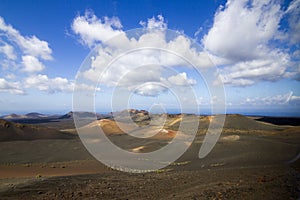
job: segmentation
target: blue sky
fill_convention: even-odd
[[[99,44],[105,52],[104,47],[112,45],[107,40],[112,37],[121,38],[118,49],[109,53],[116,55],[128,49],[121,42],[127,43],[134,48],[149,44],[175,51],[177,47],[185,50],[183,54],[202,68],[200,60],[202,50],[194,50],[192,46],[182,47],[187,40],[194,41],[205,50],[206,54],[216,66],[225,89],[227,113],[279,115],[300,115],[300,89],[299,85],[300,75],[300,34],[300,1],[248,1],[244,0],[222,1],[166,1],[16,1],[0,0],[0,59],[2,60],[0,70],[0,115],[13,112],[22,113],[34,111],[50,113],[63,113],[72,109],[72,94],[75,83],[75,77],[82,63],[92,49]],[[202,110],[208,110],[213,99],[203,86],[204,80],[192,69],[179,62],[172,65],[166,64],[167,68],[146,66],[138,71],[139,75],[133,74],[136,70],[125,66],[123,71],[116,66],[117,74],[111,68],[111,72],[100,81],[95,99],[97,112],[110,111],[112,92],[116,88],[133,94],[131,107],[149,109],[154,105],[161,105],[170,110],[179,110],[171,91],[172,88],[185,97],[182,101],[183,107],[188,107],[190,98],[185,92],[189,89],[195,89],[197,106]],[[153,41],[143,42],[136,37],[136,42],[128,43],[129,35],[122,39],[122,34],[129,30],[138,28],[156,29],[161,32],[153,36],[162,43],[153,44]],[[94,74],[97,78],[102,69],[99,65],[93,72],[86,68],[82,73],[90,74],[88,80],[93,82],[84,86],[86,91],[93,92],[95,82]],[[184,34],[181,41],[177,40],[172,47],[165,39],[167,29],[178,31]],[[94,52],[96,58],[103,59],[98,52]],[[123,81],[115,82],[128,72]],[[143,59],[144,53],[136,55]],[[148,31],[143,37],[151,35]],[[164,64],[166,60],[158,60]],[[142,80],[137,79],[141,74]]]

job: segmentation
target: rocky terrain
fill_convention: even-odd
[[[227,115],[221,136],[214,148],[205,158],[199,159],[198,154],[209,124],[212,120],[212,116],[196,116],[199,121],[199,128],[191,146],[180,158],[170,165],[162,169],[148,173],[134,174],[113,170],[94,159],[84,147],[76,134],[72,121],[72,117],[45,122],[30,124],[20,124],[1,120],[0,129],[0,138],[5,138],[0,141],[0,199],[295,199],[299,198],[300,186],[300,163],[299,159],[300,135],[300,126],[293,120],[282,119],[286,124],[259,120],[263,117],[250,117],[239,115]],[[101,127],[104,132],[111,142],[128,151],[136,153],[144,153],[156,150],[170,143],[176,135],[182,118],[190,116],[179,114],[173,115],[167,114],[153,115],[145,111],[128,110],[117,113],[119,118],[114,119],[110,117],[101,118],[85,126],[90,127]],[[154,136],[147,138],[136,138],[127,133],[147,134],[152,135],[151,131],[157,132]],[[163,127],[159,127],[157,123],[150,123],[159,119],[165,119]],[[130,124],[128,120],[135,123]]]

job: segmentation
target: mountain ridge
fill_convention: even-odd
[[[65,133],[54,129],[45,127],[43,126],[39,126],[28,124],[24,124],[11,122],[3,119],[0,119],[0,140],[1,142],[6,141],[27,140],[49,139],[71,139],[75,136],[68,133]]]

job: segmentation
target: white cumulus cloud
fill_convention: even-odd
[[[3,53],[7,58],[11,60],[15,60],[17,57],[14,51],[14,50],[13,46],[10,45],[6,43],[3,44],[5,45],[0,46],[0,53]]]
[[[268,53],[269,48],[266,46],[269,40],[273,39],[277,31],[282,14],[279,3],[278,5],[273,1],[258,1],[238,0],[227,1],[225,8],[220,8],[218,12],[215,14],[213,27],[209,30],[208,34],[204,36],[203,41],[206,48],[213,53],[218,55],[235,61],[255,59],[264,56]]]
[[[147,20],[147,22],[141,21],[140,20],[140,25],[141,25],[146,28],[153,29],[166,29],[167,27],[167,23],[164,22],[164,17],[161,15],[159,15],[157,16],[158,20],[153,16],[153,17]]]
[[[143,96],[156,96],[164,92],[167,92],[168,90],[169,89],[165,86],[156,82],[149,82],[144,84],[143,84],[134,90],[135,93],[140,95]]]
[[[243,105],[251,105],[260,106],[279,105],[298,104],[300,104],[300,97],[293,94],[293,92],[287,92],[289,93],[274,95],[275,96],[257,97],[249,97],[245,99],[240,103]]]
[[[80,74],[88,80],[96,82],[98,81],[102,84],[113,87],[115,86],[122,87],[126,87],[131,91],[138,86],[146,82],[151,84],[136,92],[137,94],[151,96],[158,91],[165,91],[160,87],[151,83],[162,83],[169,78],[164,76],[164,67],[174,67],[189,68],[193,67],[190,63],[199,68],[208,68],[214,66],[209,57],[202,49],[197,49],[191,39],[182,34],[178,34],[175,36],[174,32],[170,33],[167,29],[167,24],[161,15],[149,19],[145,22],[141,22],[145,29],[140,29],[135,32],[123,32],[121,22],[118,20],[117,26],[110,22],[115,20],[107,18],[104,20],[100,19],[94,15],[89,13],[83,16],[79,16],[74,19],[72,26],[74,33],[79,34],[84,43],[91,47],[100,42],[96,54],[91,57],[91,67]],[[169,79],[168,86],[184,86],[196,84],[196,80],[186,78],[187,74],[183,72],[184,73]],[[115,36],[112,40],[106,40],[106,38]],[[81,30],[87,30],[90,29],[96,31],[78,31]]]
[[[185,86],[190,85],[194,85],[198,82],[196,80],[192,79],[190,79],[188,78],[186,73],[184,72],[182,73],[180,73],[176,75],[169,77],[168,80],[172,85]]]
[[[0,31],[5,34],[5,35],[8,39],[12,41],[20,47],[24,53],[47,60],[51,60],[52,58],[52,51],[47,42],[39,39],[35,36],[27,37],[22,36],[19,31],[14,28],[10,25],[6,24],[3,18],[1,16],[0,19]]]
[[[42,71],[45,67],[36,57],[29,55],[25,55],[27,56],[22,56],[22,61],[23,67],[24,65],[23,71],[31,73],[36,72]]]
[[[288,8],[285,13],[288,17],[289,29],[288,34],[288,38],[291,43],[296,44],[300,42],[300,4],[300,0],[295,0],[291,2]]]
[[[6,23],[2,17],[0,17],[0,54],[4,55],[1,63],[3,74],[6,74],[5,78],[0,78],[0,92],[6,92],[14,94],[25,94],[25,90],[33,88],[50,93],[63,92],[69,92],[73,91],[74,83],[65,78],[60,77],[50,78],[46,75],[38,74],[36,73],[43,71],[46,67],[43,62],[43,60],[52,60],[52,50],[49,46],[48,42],[40,39],[36,35],[28,36],[23,36],[19,31],[9,24]],[[19,81],[12,81],[13,79]]]
[[[46,92],[51,94],[61,92],[65,92],[70,93],[68,92],[73,92],[75,86],[74,82],[69,80],[65,78],[60,77],[50,78],[46,75],[42,74],[38,74],[36,75],[32,75],[24,79],[24,87],[27,88],[34,88],[38,90]],[[85,91],[89,90],[94,91],[96,92],[101,91],[101,88],[97,87],[96,88],[90,85],[85,84],[81,83],[76,85],[76,90],[81,90]]]
[[[224,83],[236,86],[243,86],[252,85],[258,82],[265,81],[277,81],[289,77],[296,77],[300,71],[295,67],[291,57],[285,48],[280,45],[276,45],[278,38],[281,38],[284,33],[279,30],[280,23],[285,13],[279,2],[270,0],[261,1],[257,0],[252,1],[246,0],[231,0],[226,3],[225,7],[220,7],[218,11],[215,13],[213,26],[204,37],[202,41],[206,49],[218,59],[217,63],[223,66],[220,71]],[[296,1],[289,6],[292,13],[293,8]]]
[[[74,32],[80,36],[82,42],[90,47],[94,46],[97,42],[102,42],[107,40],[121,33],[122,31],[120,30],[122,27],[120,20],[116,17],[108,18],[110,17],[105,17],[101,19],[97,18],[94,14],[88,11],[86,11],[84,16],[78,16],[74,19],[72,24],[71,27]]]
[[[276,81],[281,79],[287,74],[286,70],[289,63],[290,58],[288,54],[277,56],[276,54],[272,57],[271,55],[264,59],[258,59],[249,61],[239,62],[235,64],[221,68],[219,72],[220,72],[223,83],[232,85],[237,86],[245,86],[252,85],[260,81]]]
[[[18,82],[10,82],[2,78],[0,78],[0,92],[8,92],[12,94],[25,94],[25,93],[21,87],[21,84]]]
[[[35,88],[41,91],[45,91],[49,93],[64,92],[72,92],[74,87],[74,84],[70,82],[65,78],[60,77],[50,78],[46,75],[39,74],[37,75],[33,75],[26,78],[24,82],[26,88]]]

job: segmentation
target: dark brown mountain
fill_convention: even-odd
[[[74,135],[67,133],[61,132],[57,130],[41,126],[30,125],[28,124],[23,124],[11,122],[5,121],[7,120],[0,119],[0,141],[8,141],[23,140],[27,140],[48,139],[70,139],[75,137]]]

